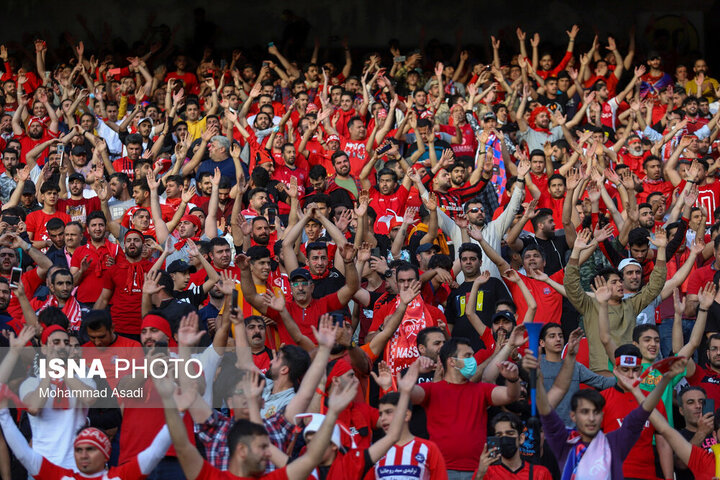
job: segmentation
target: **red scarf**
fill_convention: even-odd
[[[534,130],[545,133],[549,135],[552,134],[548,128],[543,128],[539,127],[536,123],[536,118],[540,113],[545,112],[550,116],[550,111],[544,106],[538,106],[532,111],[528,120],[529,126]]]
[[[406,367],[409,367],[419,355],[417,348],[417,334],[424,328],[437,325],[424,301],[421,296],[417,296],[407,307],[402,320],[398,328],[386,346],[385,351],[385,360],[390,367],[393,373],[397,373]],[[400,297],[395,298],[395,304],[394,312],[399,307]]]
[[[82,313],[80,304],[75,297],[70,297],[62,308],[63,313],[66,315],[70,323],[69,328],[70,331],[79,331],[82,321]],[[43,310],[49,307],[59,307],[58,299],[54,295],[50,295],[47,300],[37,311],[38,315]]]
[[[53,401],[53,408],[66,410],[70,408],[69,396],[68,393],[57,393]],[[50,381],[52,385],[55,385],[57,391],[63,390],[61,391],[67,392],[68,390],[66,385],[64,381],[60,379],[54,379]]]
[[[200,242],[200,237],[196,236],[195,237],[189,238],[181,238],[175,243],[174,247],[176,251],[178,251],[182,249],[186,244],[188,240],[191,240],[196,243]]]
[[[97,256],[99,259],[94,266],[95,274],[99,279],[103,276],[105,271],[109,268],[106,264],[107,258],[110,257],[114,258],[118,255],[119,246],[110,242],[110,241],[106,239],[104,244],[97,248],[90,242],[87,244],[88,250],[96,252]],[[111,253],[114,248],[115,254]]]
[[[143,267],[144,262],[142,260],[132,263],[124,259],[124,261],[118,264],[120,268],[128,269],[125,286],[123,288],[123,292],[127,294],[137,293],[141,292],[143,287],[145,270]]]

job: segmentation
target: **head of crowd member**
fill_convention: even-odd
[[[611,295],[610,299],[615,302],[620,302],[624,295],[624,288],[622,280],[622,274],[615,268],[608,267],[600,270],[597,274],[597,276],[601,276],[606,282],[611,291]]]
[[[327,244],[324,242],[316,242],[308,243],[306,249],[306,255],[308,262],[308,270],[313,276],[320,277],[324,275],[327,271],[329,263]]]
[[[698,112],[698,102],[696,96],[689,96],[685,98],[682,104],[683,109],[685,112],[686,116],[695,117]]]
[[[605,399],[597,390],[591,389],[582,389],[571,396],[571,407],[570,418],[574,422],[583,442],[588,443],[597,436],[602,427],[605,403]]]
[[[212,192],[212,185],[213,187],[212,180],[213,176],[212,172],[205,171],[200,174],[196,185],[198,189],[202,196],[210,197]]]
[[[646,176],[648,180],[657,180],[661,179],[662,175],[662,164],[660,159],[653,155],[649,155],[643,162],[643,168],[645,172]]]
[[[339,104],[341,110],[345,112],[349,112],[353,107],[353,94],[347,91],[343,91],[340,95],[340,99]]]
[[[65,223],[58,218],[52,218],[47,222],[46,226],[48,238],[50,239],[54,247],[58,249],[62,249],[65,245],[65,240],[64,236],[65,232]]]
[[[631,257],[642,264],[646,261],[649,250],[649,242],[650,232],[645,228],[639,227],[630,231],[628,238],[628,246]]]
[[[415,254],[415,259],[417,263],[420,270],[424,272],[429,269],[429,263],[431,258],[435,255],[441,251],[438,246],[432,243],[423,243],[417,247]]]
[[[231,146],[231,141],[226,137],[221,135],[217,135],[212,137],[210,141],[207,146],[209,153],[210,158],[215,161],[218,162],[228,159]]]
[[[633,338],[633,344],[638,347],[644,362],[649,363],[653,363],[657,358],[660,352],[660,336],[658,327],[653,324],[642,324],[636,326],[633,330],[632,336]]]
[[[183,259],[178,259],[170,263],[167,267],[167,272],[173,280],[173,290],[184,291],[187,287],[190,281],[190,274],[196,272],[196,268]]]
[[[489,430],[492,435],[499,438],[499,452],[502,458],[508,460],[520,458],[520,447],[525,441],[524,428],[522,422],[518,416],[510,412],[500,412],[491,419],[489,426]]]
[[[133,213],[131,219],[131,224],[132,228],[137,230],[143,232],[147,231],[149,227],[151,222],[151,218],[149,210],[145,208],[140,208]]]
[[[12,272],[12,268],[17,267],[19,262],[16,251],[12,248],[7,246],[0,246],[0,274],[7,276]]]
[[[450,175],[451,181],[453,186],[458,187],[464,186],[470,176],[467,169],[466,157],[460,157],[455,161],[457,162],[450,167]]]
[[[168,175],[165,186],[165,191],[167,198],[179,198],[183,192],[184,184],[183,177],[179,175]]]
[[[186,102],[185,113],[185,120],[188,122],[195,122],[199,120],[201,114],[200,107],[196,99],[191,99]]]
[[[300,307],[305,307],[311,303],[312,299],[312,293],[314,290],[314,283],[310,271],[304,268],[299,268],[294,270],[290,273],[289,278],[293,299]]]
[[[442,364],[444,371],[444,378],[452,383],[463,383],[473,377],[477,370],[477,363],[474,357],[474,353],[470,341],[462,337],[455,337],[446,341],[439,351],[439,358]]]
[[[530,161],[531,167],[530,171],[536,175],[542,175],[546,168],[546,162],[545,155],[543,150],[536,149],[530,152]]]
[[[628,137],[627,144],[627,149],[631,156],[639,157],[643,155],[643,149],[641,139],[638,135],[632,134]]]
[[[143,137],[139,134],[131,134],[126,137],[125,144],[126,149],[127,153],[127,158],[133,161],[139,160],[143,151]]]
[[[139,261],[142,254],[144,239],[142,232],[131,228],[125,235],[123,240],[124,244],[124,251],[126,258],[132,261]]]
[[[147,182],[146,178],[138,178],[132,182],[132,196],[137,206],[147,205],[150,197],[150,189]]]
[[[252,227],[251,234],[252,239],[256,244],[267,247],[268,246],[271,232],[271,227],[267,219],[263,216],[258,216],[253,218],[251,226]]]
[[[260,212],[261,207],[267,203],[268,203],[268,194],[266,189],[262,188],[253,188],[248,194],[248,200],[250,208],[256,212]]]
[[[210,246],[209,257],[213,265],[218,269],[226,269],[230,265],[232,258],[232,254],[230,245],[226,239],[219,237],[214,237],[209,243]]]
[[[476,277],[479,273],[482,262],[482,250],[480,246],[474,243],[463,243],[458,250],[461,269],[467,279]]]
[[[637,293],[641,288],[642,284],[643,270],[641,264],[636,260],[632,258],[627,258],[622,260],[618,266],[618,269],[622,278],[622,285],[625,291],[629,293]]]
[[[660,192],[653,192],[648,195],[646,200],[652,207],[653,214],[656,221],[663,218],[666,210],[666,204],[664,195]]]
[[[144,316],[142,320],[140,336],[140,342],[144,349],[147,351],[155,347],[157,343],[162,342],[170,346],[176,345],[172,332],[169,321],[157,311],[152,311]]]
[[[709,101],[707,97],[701,96],[698,100],[698,110],[701,116],[706,118],[711,116],[712,115],[710,111],[710,105]],[[704,140],[708,140],[707,138]]]
[[[68,250],[73,252],[81,245],[83,238],[83,225],[79,222],[75,221],[71,221],[65,226],[64,239],[65,245]]]
[[[6,149],[2,154],[2,162],[6,170],[11,170],[17,168],[19,164],[19,155],[17,150],[13,149],[6,148]]]
[[[315,165],[310,168],[308,175],[310,184],[315,192],[321,193],[326,191],[327,185],[327,172],[325,168],[321,165]]]
[[[557,323],[550,322],[543,325],[539,335],[539,347],[542,348],[545,354],[551,353],[555,356],[559,356],[561,354],[564,347],[564,336],[561,325]]]
[[[59,197],[59,186],[57,183],[49,182],[44,182],[40,188],[41,198],[43,205],[47,206],[56,207]]]
[[[397,188],[398,182],[398,178],[396,173],[392,170],[388,168],[382,168],[377,174],[377,187],[382,195],[389,195],[393,193]]]
[[[394,270],[397,289],[398,294],[411,288],[411,286],[415,281],[419,281],[419,273],[417,268],[413,265],[407,262],[403,262],[395,266]]]
[[[21,196],[21,202],[22,206],[29,209],[34,207],[38,204],[36,196],[36,186],[31,180],[27,180],[24,185],[23,190]]]
[[[427,327],[418,332],[416,340],[418,351],[420,355],[429,358],[434,361],[437,362],[439,358],[439,351],[447,340],[447,336],[442,328],[436,326],[434,327]]]
[[[70,299],[74,288],[72,275],[68,269],[60,268],[55,270],[50,277],[50,291],[60,301],[65,302]]]
[[[655,226],[655,221],[653,213],[653,206],[649,203],[641,203],[638,207],[639,220],[639,224],[641,228],[645,229],[650,230]]]
[[[271,270],[271,252],[266,246],[257,245],[249,248],[246,253],[249,258],[250,269],[253,277],[263,282],[263,285],[267,280]]]
[[[679,412],[684,418],[686,426],[693,430],[697,431],[699,421],[700,421],[707,396],[706,392],[702,387],[696,386],[686,386],[679,391],[677,397]],[[717,430],[717,425],[714,429]]]
[[[621,377],[625,379],[627,383],[632,384],[635,379],[639,376],[642,370],[642,355],[640,350],[635,344],[625,344],[616,348],[614,355],[614,367],[613,372],[616,377]]]
[[[147,175],[153,173],[153,163],[151,159],[147,158],[141,158],[133,162],[135,163],[133,165],[134,179],[146,179]]]
[[[493,336],[497,341],[498,333],[502,332],[506,340],[516,325],[515,305],[504,304],[496,306],[496,311],[491,320],[491,328]],[[506,307],[513,307],[511,308],[504,308]]]
[[[266,338],[266,326],[263,317],[255,315],[245,317],[244,322],[247,341],[251,348],[258,351],[264,347]]]
[[[467,218],[469,223],[478,227],[483,227],[485,224],[485,213],[481,197],[474,197],[466,202],[463,207],[464,213]]]
[[[344,151],[339,150],[332,154],[331,159],[332,164],[335,171],[336,176],[344,178],[349,176],[351,167],[348,155]]]
[[[77,173],[77,172],[70,175],[68,182],[68,186],[69,192],[72,197],[82,196],[83,191],[85,187],[85,179],[81,173]]]
[[[10,287],[9,281],[4,277],[0,277],[0,312],[5,312],[9,305],[11,298],[12,293]]]
[[[54,358],[67,359],[69,348],[69,338],[66,330],[63,326],[56,324],[45,326],[42,332],[41,339],[41,351],[45,358],[49,360]]]
[[[535,270],[544,271],[546,264],[546,258],[544,253],[536,244],[529,244],[522,252],[522,260],[525,271],[529,273],[535,271]]]
[[[131,183],[128,175],[122,172],[116,172],[110,176],[110,180],[108,184],[109,190],[113,198],[120,199],[126,196],[124,194],[130,195],[130,187]]]
[[[531,221],[533,228],[538,238],[545,239],[550,239],[555,237],[555,229],[556,227],[552,210],[548,208],[539,208],[536,215]]]
[[[714,333],[708,338],[707,345],[707,351],[706,353],[708,361],[707,366],[716,372],[720,372],[720,333]]]

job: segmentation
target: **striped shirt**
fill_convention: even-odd
[[[376,463],[373,471],[375,479],[410,480],[439,480],[448,478],[444,460],[440,451],[436,444],[430,441],[416,437],[405,445],[393,445],[388,451],[385,456]]]

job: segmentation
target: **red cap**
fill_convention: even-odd
[[[110,459],[111,448],[111,444],[109,439],[105,433],[98,429],[93,427],[90,427],[82,430],[77,436],[73,445],[75,447],[81,445],[91,445],[99,449],[103,454],[106,460]]]
[[[181,219],[181,221],[186,221],[190,222],[196,226],[198,230],[197,229],[198,232],[202,230],[202,224],[200,219],[198,216],[190,214],[185,214]]]
[[[342,358],[341,358],[336,361],[327,377],[326,386],[326,392],[328,391],[333,379],[342,375],[353,369],[350,363]]]
[[[333,135],[329,135],[326,140],[326,143],[328,143],[331,141],[340,141],[340,139],[338,135],[332,134]]]
[[[308,103],[307,107],[306,108],[306,113],[309,113],[316,112],[319,110],[317,105],[313,103]]]
[[[41,337],[41,344],[43,345],[47,344],[50,335],[58,331],[66,332],[66,330],[61,326],[56,324],[46,327],[43,331]]]

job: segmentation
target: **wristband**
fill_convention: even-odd
[[[520,378],[518,377],[517,379],[513,380],[506,379],[505,378],[506,382],[512,383],[516,383],[519,382]]]
[[[686,180],[687,183],[697,184],[697,182],[692,180]]]
[[[350,260],[352,261],[344,261],[344,264],[350,264],[354,263],[354,260]]]
[[[524,178],[520,179],[515,180],[520,183],[524,183],[526,182]]]
[[[708,310],[709,309],[704,309],[700,308],[697,310],[701,312],[706,312],[707,314]]]

